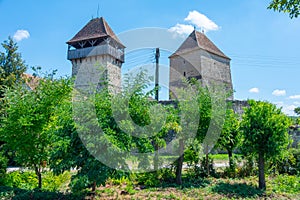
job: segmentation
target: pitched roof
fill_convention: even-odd
[[[67,44],[71,44],[76,42],[83,41],[87,40],[94,39],[109,37],[113,38],[115,40],[122,45],[123,45],[117,37],[111,28],[103,17],[99,18],[96,18],[89,21],[73,38],[67,42]]]
[[[227,59],[231,59],[225,55],[213,42],[208,39],[206,35],[202,33],[195,30],[194,30],[182,44],[171,57],[188,51],[193,49],[198,48],[202,49],[219,56]]]
[[[25,83],[28,87],[29,88],[32,90],[36,90],[34,89],[38,86],[40,79],[41,78],[32,75],[30,74],[23,73],[22,75],[22,79],[26,82]]]

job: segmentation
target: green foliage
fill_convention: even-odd
[[[298,107],[294,109],[294,112],[298,115],[300,115],[300,107]]]
[[[231,168],[235,167],[233,165],[232,157],[233,151],[239,144],[241,139],[241,136],[239,128],[240,124],[237,114],[236,115],[232,109],[228,109],[226,112],[226,117],[221,134],[217,144],[220,147],[227,150],[229,157],[229,163]]]
[[[22,82],[22,74],[26,71],[26,67],[25,63],[22,59],[21,54],[17,52],[18,48],[17,44],[13,41],[13,39],[9,37],[7,41],[2,42],[2,47],[4,48],[5,52],[0,52],[0,98],[2,98],[4,94],[4,90],[7,88],[10,88],[14,86],[18,83]]]
[[[300,1],[298,0],[272,0],[269,5],[268,9],[272,9],[276,11],[287,13],[289,14],[290,18],[294,18],[293,17],[297,18],[300,13]]]
[[[256,161],[252,156],[247,156],[245,157],[244,158],[243,164],[242,166],[237,168],[237,176],[243,178],[253,176],[257,174],[258,173],[258,169]]]
[[[213,177],[217,177],[217,175],[216,171],[214,167],[214,163],[213,159],[211,155],[209,155],[207,160],[206,156],[202,157],[199,161],[198,164],[194,165],[189,169],[188,173],[190,177],[193,177],[197,179],[201,178],[208,177],[208,174],[209,175]]]
[[[276,106],[271,103],[251,100],[248,101],[250,108],[246,108],[243,117],[241,128],[243,132],[243,144],[241,148],[243,153],[246,155],[258,156],[259,174],[259,185],[260,189],[266,189],[265,176],[265,160],[275,158],[281,155],[285,152],[290,141],[288,130],[290,124],[290,120],[286,115],[282,113],[281,109],[276,108]]]
[[[170,184],[174,183],[175,177],[174,170],[172,166],[169,167],[171,168],[165,168],[157,170],[159,171],[153,172],[149,172],[136,174],[134,180],[136,182],[140,185],[142,185],[148,187],[161,187],[161,186]]]
[[[23,189],[31,190],[37,187],[38,181],[38,180],[34,172],[25,172],[13,171],[15,172],[8,173],[5,180],[5,185],[11,187]]]
[[[0,185],[4,184],[3,183],[3,179],[4,180],[6,175],[6,171],[8,160],[3,154],[4,153],[0,152]]]
[[[300,186],[299,188],[300,182],[300,177],[298,176],[279,175],[277,175],[272,181],[272,186],[270,189],[275,192],[278,193],[284,193],[295,194],[299,194],[300,192]]]
[[[16,188],[9,187],[5,186],[0,186],[0,199],[5,199],[24,200],[69,200],[80,199],[84,199],[84,195],[82,194],[68,194],[57,192],[51,192],[36,190],[27,190]]]
[[[161,181],[159,180],[156,171],[155,173],[153,172],[149,172],[145,173],[142,173],[137,175],[137,178],[138,184],[143,185],[150,187],[159,186],[161,185]]]
[[[64,117],[59,120],[59,129],[56,129],[56,135],[59,141],[56,146],[50,160],[54,160],[51,166],[55,173],[60,173],[73,168],[78,168],[78,173],[72,176],[71,185],[71,189],[74,191],[79,192],[87,188],[91,188],[94,190],[96,186],[104,185],[108,178],[119,177],[126,174],[125,172],[119,171],[99,161],[99,157],[105,160],[113,166],[120,169],[128,167],[125,161],[127,154],[121,154],[125,156],[115,156],[120,154],[120,150],[124,151],[130,147],[131,141],[130,137],[119,129],[112,115],[111,102],[112,97],[106,88],[97,93],[83,102],[76,102],[73,106],[71,101],[67,101],[59,112]],[[74,110],[75,108],[79,119],[87,123],[77,123],[73,120]],[[96,108],[97,116],[92,116],[93,113],[89,106]],[[90,129],[90,127],[97,127],[97,129]],[[80,116],[81,112],[84,116]],[[102,134],[99,130],[103,130]]]
[[[271,182],[271,186],[270,190],[271,190],[276,193],[283,193],[296,194],[300,194],[300,186],[299,188],[300,182],[300,177],[298,176],[283,175],[279,175],[272,179]]]
[[[38,183],[38,180],[34,172],[27,171],[27,172],[14,171],[7,174],[4,181],[4,185],[9,187],[18,188],[26,190],[32,190],[36,188]],[[43,178],[43,190],[48,191],[53,191],[51,192],[57,191],[60,189],[69,182],[71,177],[70,172],[66,172],[58,176],[56,176],[51,172],[46,172],[42,174]]]
[[[286,115],[282,113],[281,109],[276,108],[276,106],[272,104],[265,102],[250,100],[249,105],[250,107],[245,110],[241,127],[243,132],[243,142],[242,149],[245,154],[254,154],[263,153],[267,158],[276,157],[286,149],[289,142],[288,128],[290,124],[290,120]]]
[[[29,90],[21,85],[14,89],[8,90],[5,94],[5,102],[6,100],[5,109],[6,115],[3,119],[0,129],[0,136],[6,143],[7,147],[15,152],[15,159],[25,167],[28,167],[34,170],[37,176],[40,177],[42,169],[50,161],[49,157],[55,142],[55,136],[53,133],[53,129],[55,129],[58,116],[56,111],[69,95],[71,90],[70,84],[70,80],[66,79],[53,80],[45,78],[39,82],[39,83],[35,90]],[[39,184],[41,186],[40,181]]]
[[[250,198],[252,198],[250,197],[256,198],[260,197],[263,193],[262,191],[258,189],[254,186],[245,184],[246,183],[233,183],[219,182],[221,183],[216,184],[211,190],[216,193],[222,194],[231,199]]]
[[[294,175],[300,174],[300,149],[290,148],[285,154],[270,161],[269,166],[270,164],[270,171],[274,173]]]

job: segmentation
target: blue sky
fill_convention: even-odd
[[[58,69],[59,75],[71,75],[71,64],[66,58],[67,45],[64,43],[71,38],[93,17],[97,17],[97,6],[100,5],[99,15],[104,16],[116,34],[138,28],[155,27],[169,29],[177,24],[194,25],[191,21],[185,20],[191,11],[195,11],[204,15],[217,25],[218,29],[205,32],[207,36],[228,56],[232,59],[231,64],[232,76],[236,99],[247,99],[266,100],[281,106],[286,113],[293,114],[292,109],[300,105],[299,75],[300,71],[300,42],[299,38],[300,28],[300,19],[290,19],[287,14],[274,12],[266,9],[270,0],[204,0],[176,1],[166,0],[160,1],[154,0],[150,1],[144,0],[112,0],[106,1],[89,0],[33,1],[0,0],[0,42],[6,40],[9,35],[13,36],[19,30],[27,30],[19,33],[25,38],[18,42],[19,50],[29,66],[42,66],[44,70]]]

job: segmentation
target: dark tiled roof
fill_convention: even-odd
[[[103,17],[99,18],[96,18],[89,21],[73,38],[67,42],[67,44],[71,44],[76,42],[88,40],[92,39],[96,39],[101,38],[110,37],[114,39],[121,44],[122,44],[110,27],[106,21]]]
[[[185,52],[198,48],[200,48],[214,54],[227,59],[231,59],[225,55],[214,43],[207,38],[206,35],[195,30],[194,30],[182,44],[176,51],[172,56],[178,55]]]

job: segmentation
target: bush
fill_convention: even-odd
[[[269,166],[270,164],[270,172],[273,173],[285,174],[294,175],[300,174],[300,149],[290,148],[286,154],[285,153],[284,157],[273,159],[275,160],[270,161]]]
[[[158,178],[156,172],[145,172],[147,173],[142,173],[137,175],[137,178],[138,184],[150,187],[158,186],[162,183],[161,182]]]
[[[0,152],[0,185],[3,185],[4,184],[4,180],[6,175],[6,171],[8,160],[3,154],[4,153]]]
[[[237,176],[242,178],[252,176],[254,176],[258,174],[258,167],[256,163],[254,158],[251,156],[246,156],[248,157],[244,157],[244,162],[242,166],[241,167],[237,167]]]
[[[38,186],[38,180],[35,173],[30,171],[25,172],[19,171],[13,171],[15,172],[8,173],[5,178],[4,180],[4,184],[9,187],[18,188],[28,190],[32,190]],[[46,172],[42,174],[43,179],[42,180],[42,189],[46,191],[57,191],[65,184],[69,181],[71,176],[70,172],[66,172],[60,175],[56,176],[51,172]]]
[[[277,175],[271,182],[271,190],[276,193],[282,193],[295,194],[299,194],[300,192],[300,177],[296,176],[282,175]]]
[[[232,160],[232,164],[231,168],[230,166],[225,168],[224,170],[223,177],[235,178],[239,176],[240,169],[238,165],[238,163],[241,163],[242,162],[241,158],[237,156],[233,156]]]
[[[189,173],[188,175],[196,179],[207,177],[209,172],[209,175],[213,177],[217,177],[217,174],[214,168],[214,163],[213,159],[210,154],[208,158],[208,169],[207,171],[206,161],[206,157],[201,158],[200,161],[200,165],[194,164],[194,166],[193,167],[189,169],[188,173]]]

